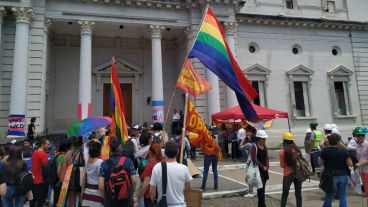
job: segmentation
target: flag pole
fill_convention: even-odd
[[[165,117],[163,129],[165,130],[166,125],[167,121],[171,106],[173,99],[174,98],[177,87],[175,86],[173,94],[170,100],[170,102],[168,108],[167,113]],[[205,17],[207,13],[209,6],[209,4],[207,4],[203,15],[202,16],[200,24],[198,28],[199,29],[203,23]],[[185,59],[188,59],[188,56],[190,52],[194,46],[194,44],[199,35],[199,31],[198,31],[194,40],[191,45],[190,50],[187,51],[187,55]],[[183,129],[185,129],[185,123],[187,99],[188,93],[186,93],[185,109],[184,120]],[[181,71],[185,63],[185,60],[182,65],[181,69]],[[180,72],[178,78],[178,80],[180,76]],[[182,160],[181,158],[180,160]]]
[[[180,162],[182,165],[183,161],[183,156],[185,141],[185,137],[186,121],[187,117],[188,99],[188,93],[185,93],[185,105],[184,114],[183,125],[181,139],[180,157]]]
[[[171,97],[167,111],[164,122],[163,130],[166,131],[165,128],[167,124],[167,121],[170,111],[173,99],[175,95],[177,87],[175,86]]]

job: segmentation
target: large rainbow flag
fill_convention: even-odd
[[[258,117],[250,101],[257,97],[258,95],[256,91],[252,86],[248,79],[244,76],[231,51],[226,40],[223,30],[213,11],[208,7],[202,22],[196,39],[192,49],[189,54],[189,58],[197,58],[210,70],[214,73],[228,86],[235,92],[238,101],[244,115],[248,121],[256,122],[258,121]]]
[[[110,137],[111,137],[115,136],[123,145],[125,142],[128,138],[128,133],[127,126],[125,118],[125,111],[123,99],[119,81],[115,67],[115,62],[113,57],[112,61],[111,70],[111,94],[110,103],[112,114],[112,119],[111,132]]]

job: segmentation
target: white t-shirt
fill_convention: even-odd
[[[178,121],[180,118],[180,114],[179,113],[175,113],[173,116],[173,121]]]
[[[193,179],[190,174],[187,166],[174,162],[172,163],[167,163],[167,186],[166,190],[167,198],[167,202],[168,206],[173,207],[185,207],[186,205],[184,198],[184,194],[185,182],[189,182]],[[150,186],[157,186],[158,198],[158,202],[162,196],[162,167],[160,162],[154,166],[150,182]]]
[[[238,140],[242,140],[245,139],[246,135],[246,132],[244,128],[240,128],[237,133],[237,138]]]

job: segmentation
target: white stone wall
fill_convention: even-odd
[[[341,20],[347,20],[347,5],[346,0],[335,0],[335,12],[327,12],[323,9],[326,7],[326,0],[294,0],[294,9],[287,9],[286,7],[285,0],[249,0],[241,10],[240,13],[259,14],[265,15],[280,16],[302,17],[307,18],[317,18],[325,17],[330,19]],[[365,4],[362,2],[365,0],[361,0],[361,4]]]
[[[367,13],[368,9],[368,2],[365,0],[346,0],[347,2],[349,14],[349,20],[352,21],[359,21],[364,22],[368,21],[368,17]]]
[[[321,129],[325,123],[335,123],[340,126],[344,139],[351,135],[351,131],[354,126],[361,123],[361,118],[359,102],[357,94],[357,85],[354,74],[351,78],[350,95],[353,113],[357,118],[334,119],[333,116],[327,72],[341,65],[354,72],[354,64],[352,54],[352,50],[348,31],[312,29],[287,27],[277,27],[257,25],[250,25],[240,24],[237,31],[238,43],[238,62],[243,69],[255,64],[259,64],[271,70],[267,91],[268,107],[291,113],[291,104],[287,77],[286,72],[301,64],[313,70],[314,72],[311,83],[311,105],[313,113],[317,120]],[[311,120],[290,120],[292,128],[292,132],[296,133],[300,145],[304,137],[304,133]],[[282,132],[287,131],[287,119],[280,119],[274,121],[273,127],[269,130],[272,137],[281,137]],[[250,53],[247,45],[251,42],[257,43],[260,49],[258,53]],[[291,50],[294,44],[299,44],[303,51],[301,55],[294,55]],[[342,52],[342,56],[333,56],[331,50],[334,45],[341,47]],[[279,143],[280,140],[275,139],[270,141],[273,142]]]

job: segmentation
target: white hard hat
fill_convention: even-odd
[[[268,138],[268,135],[265,130],[258,130],[256,134],[256,137],[261,138]]]
[[[334,128],[338,129],[338,126],[335,124],[331,124],[331,127]]]
[[[334,128],[330,125],[332,124],[325,124],[323,128],[325,130],[331,130]]]
[[[306,131],[306,133],[311,133],[313,131],[309,128],[307,128]]]
[[[333,128],[332,131],[332,133],[339,134],[341,133],[339,131],[338,128]]]

